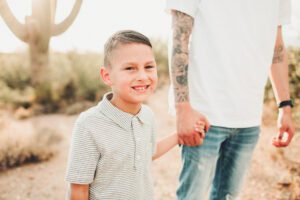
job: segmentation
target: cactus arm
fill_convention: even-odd
[[[0,0],[0,14],[8,27],[13,33],[14,35],[24,42],[28,41],[27,40],[27,36],[26,29],[25,25],[19,22],[13,14],[10,9],[6,1],[7,0]]]
[[[51,6],[50,4],[51,8],[50,10],[51,12],[51,25],[52,27],[55,23],[55,19],[56,11],[57,0],[51,0]]]
[[[71,12],[67,18],[60,23],[52,26],[52,30],[51,35],[56,36],[61,34],[66,31],[69,27],[74,21],[79,12],[82,2],[82,0],[76,0],[76,1]]]

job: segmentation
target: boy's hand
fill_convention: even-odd
[[[292,139],[295,132],[295,130],[292,119],[291,114],[291,108],[289,107],[285,107],[281,109],[280,109],[278,117],[278,124],[279,132],[277,136],[273,138],[272,144],[276,147],[284,147],[288,146]]]
[[[202,144],[204,139],[200,137],[199,133],[194,130],[195,129],[194,127],[197,121],[202,121],[205,125],[205,129],[207,132],[210,126],[210,125],[208,121],[205,116],[200,113],[192,108],[190,104],[187,102],[181,102],[183,103],[178,103],[176,106],[176,123],[178,136],[179,144],[190,146],[197,146]]]
[[[199,120],[199,122],[198,120],[194,126],[194,130],[199,133],[199,134],[202,139],[202,141],[205,137],[205,123],[203,121]]]

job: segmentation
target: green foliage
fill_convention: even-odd
[[[30,84],[30,65],[28,55],[20,53],[18,54],[0,54],[0,105],[4,106],[11,105],[15,107],[24,106],[38,106],[40,112],[56,112],[62,110],[64,110],[71,105],[89,101],[93,102],[98,101],[109,88],[103,84],[99,75],[99,70],[102,63],[102,55],[94,53],[78,53],[74,51],[72,51],[65,53],[50,53],[50,63],[46,73],[47,75],[43,83],[35,87]],[[159,40],[155,40],[153,43],[156,59],[158,66],[158,72],[161,80],[165,79],[168,75],[167,60],[167,45]],[[160,80],[160,84],[164,83]],[[76,107],[82,107],[77,105]]]
[[[89,101],[96,101],[109,89],[101,82],[99,75],[99,70],[102,58],[101,55],[91,53],[81,54],[74,52],[70,52],[66,54],[60,53],[52,53],[50,56],[50,64],[47,70],[47,75],[43,84],[39,85],[34,88],[30,83],[30,66],[27,60],[29,60],[27,54],[0,54],[0,105],[13,105],[14,107],[36,105],[41,105],[41,112],[53,112],[58,111],[75,102],[88,100]]]
[[[289,66],[290,74],[289,72],[290,80],[290,87],[292,98],[299,100],[300,94],[300,49],[296,50],[297,49],[290,49],[289,58]]]
[[[30,87],[30,69],[28,60],[26,54],[0,54],[0,102],[3,104],[22,104],[28,101],[32,96],[34,92],[32,87]]]
[[[79,56],[73,52],[68,52],[68,58],[73,61],[72,66],[76,73],[73,73],[71,78],[72,80],[68,86],[68,87],[73,89],[75,93],[75,96],[80,97],[76,100],[86,100],[95,101],[98,97],[103,95],[104,92],[108,90],[108,89],[102,82],[100,78],[99,71],[100,67],[102,64],[102,56],[98,54],[94,54],[92,53]],[[70,93],[65,95],[67,96],[71,95]],[[69,90],[64,90],[67,91]]]
[[[152,41],[152,44],[154,51],[155,58],[157,63],[158,69],[159,78],[164,78],[168,76],[169,75],[168,66],[168,61],[167,56],[168,58],[167,48],[167,44],[163,41],[157,39]]]
[[[50,60],[51,60],[46,79],[43,84],[35,88],[37,100],[36,101],[44,106],[46,112],[51,112],[59,110],[78,101],[82,101],[86,100],[91,101],[96,101],[107,91],[107,87],[101,82],[99,75],[101,56],[97,54],[79,54],[75,52],[70,52],[66,54],[56,53],[51,55]]]
[[[296,125],[300,123],[300,49],[295,48],[292,48],[288,49],[289,69],[289,85],[291,98],[293,98],[295,102],[295,107],[293,110],[293,116]],[[274,95],[270,81],[268,81],[268,82],[265,89],[265,100],[266,102],[275,101],[275,99]]]
[[[103,84],[99,76],[99,69],[102,64],[102,55],[94,53],[79,53],[73,51],[66,53],[54,53],[50,54],[50,64],[47,73],[47,77],[44,83],[35,88],[30,85],[30,66],[28,60],[28,55],[24,54],[0,54],[0,106],[11,105],[15,106],[42,105],[42,112],[53,112],[63,110],[69,106],[79,102],[98,101],[109,88]],[[289,49],[289,65],[290,87],[291,95],[295,100],[296,106],[300,105],[300,49]],[[154,53],[158,67],[159,81],[159,85],[165,84],[168,80],[169,73],[168,69],[167,50],[167,46],[165,42],[158,40],[153,40]],[[269,82],[266,87],[265,96],[265,101],[274,100],[273,91]],[[77,105],[76,107],[81,107]]]
[[[293,110],[293,115],[295,120],[295,124],[300,124],[300,49],[290,49],[289,58],[289,66],[290,86],[290,90],[291,96],[295,101],[295,107]]]
[[[300,49],[293,48],[289,48],[291,49],[288,49],[289,69],[289,79],[290,93],[292,98],[295,99],[297,105],[299,105],[300,89]],[[274,94],[272,90],[272,87],[269,81],[266,86],[265,97],[265,101],[275,100],[274,99]]]

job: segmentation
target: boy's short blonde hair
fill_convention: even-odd
[[[106,67],[110,66],[110,60],[113,50],[117,48],[119,46],[118,45],[135,43],[142,44],[144,44],[152,48],[152,46],[150,40],[144,35],[138,32],[131,30],[124,30],[117,32],[110,37],[105,44],[104,49],[104,66]]]

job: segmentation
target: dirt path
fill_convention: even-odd
[[[69,145],[70,135],[76,116],[52,115],[47,116],[41,116],[37,119],[42,123],[54,126],[60,131],[63,136],[63,140],[60,144],[59,149],[59,153],[47,162],[32,164],[27,165],[0,172],[0,200],[57,200],[64,199],[66,188],[66,183],[64,179]],[[241,195],[242,200],[292,200],[300,199],[300,185],[297,184],[300,178],[300,161],[296,159],[300,152],[299,144],[300,140],[299,133],[295,138],[292,145],[286,150],[282,151],[276,151],[270,144],[270,140],[276,132],[275,126],[263,126],[261,136],[254,154],[253,160],[249,174]],[[181,165],[180,158],[179,148],[175,148],[165,156],[153,163],[153,169],[155,189],[156,195],[154,200],[171,200],[175,199],[175,193],[178,182],[177,180]],[[153,109],[157,117],[159,137],[165,136],[175,130],[175,119],[168,115],[167,105],[166,88],[156,92],[149,101],[149,104]],[[26,122],[30,123],[31,118]]]

